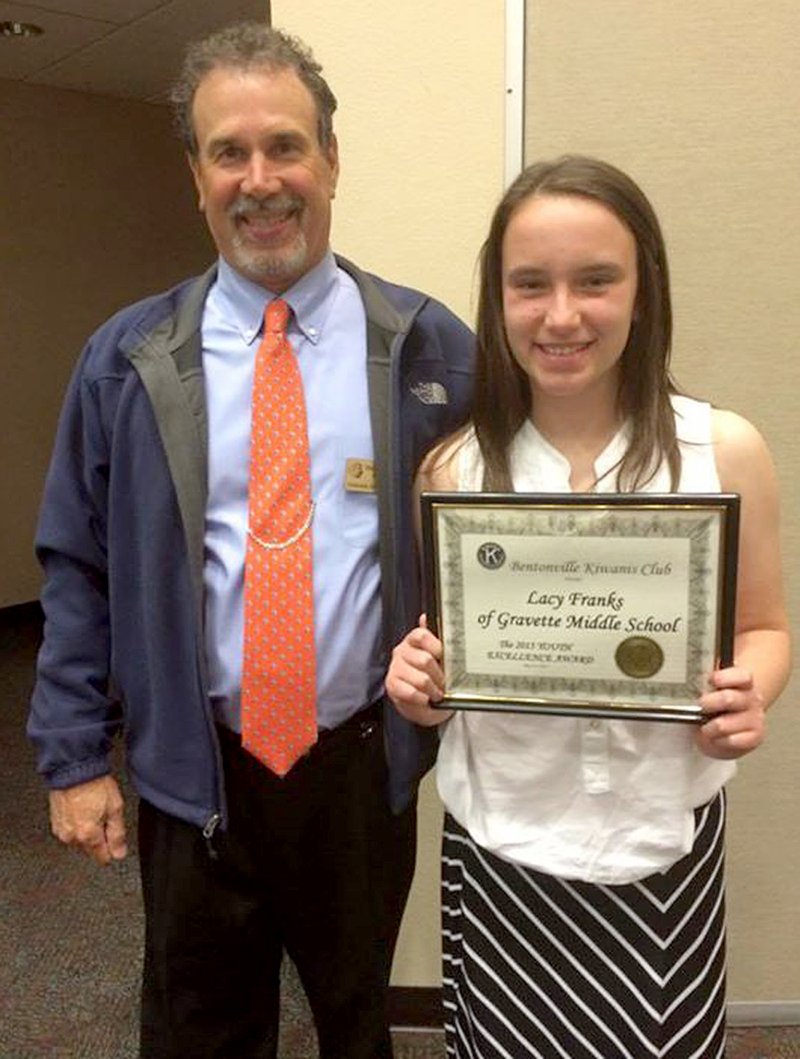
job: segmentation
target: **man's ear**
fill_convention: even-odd
[[[332,134],[330,142],[325,152],[330,169],[331,174],[330,183],[330,199],[335,198],[336,190],[340,171],[338,149],[338,142],[334,133]]]
[[[198,196],[198,207],[201,212],[204,212],[205,206],[204,195],[199,161],[196,155],[187,151],[186,158],[193,177]]]

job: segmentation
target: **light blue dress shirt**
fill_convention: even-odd
[[[377,502],[375,494],[348,491],[344,485],[347,458],[373,459],[366,370],[366,317],[357,286],[329,255],[282,296],[292,308],[288,335],[298,360],[306,401],[309,435],[312,495],[315,505],[312,529],[318,724],[323,728],[336,727],[380,693],[384,672],[380,658],[381,616]],[[265,306],[274,297],[220,260],[217,279],[208,294],[202,321],[203,358],[209,426],[209,486],[205,531],[205,633],[211,701],[218,720],[239,731],[244,612],[244,568],[247,529],[251,399],[255,358],[260,343]]]

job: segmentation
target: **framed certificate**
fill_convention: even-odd
[[[445,697],[439,707],[697,722],[703,719],[697,700],[712,669],[732,664],[740,498],[734,494],[481,494],[423,493],[422,518],[428,624],[444,644]]]

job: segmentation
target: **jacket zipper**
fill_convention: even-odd
[[[208,855],[210,860],[218,860],[219,854],[214,845],[214,838],[216,830],[222,819],[221,814],[216,811],[208,820],[202,830],[202,834],[205,841]]]

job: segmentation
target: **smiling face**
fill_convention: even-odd
[[[593,396],[616,403],[619,384],[619,362],[629,336],[637,294],[637,251],[633,235],[611,210],[591,198],[574,195],[533,195],[521,203],[508,222],[502,245],[503,308],[506,337],[516,361],[528,377],[534,398],[561,398]]]
[[[192,111],[197,154],[189,159],[199,196],[199,204],[221,256],[238,272],[276,294],[283,292],[320,261],[328,248],[332,205],[338,174],[338,160],[335,138],[326,149],[318,143],[316,106],[313,98],[293,70],[256,68],[242,70],[218,67],[202,79],[195,94]]]

